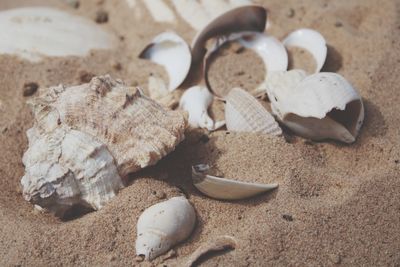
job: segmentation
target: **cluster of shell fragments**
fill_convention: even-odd
[[[71,87],[59,86],[50,88],[41,96],[32,101],[35,123],[28,131],[29,148],[23,157],[26,172],[21,181],[25,199],[62,217],[66,211],[78,205],[98,210],[123,187],[123,179],[130,173],[154,164],[174,149],[183,139],[186,126],[186,117],[179,111],[168,110],[142,94],[140,89],[126,86],[122,81],[112,79],[110,76],[94,77],[90,83]]]
[[[186,126],[214,131],[224,127],[229,131],[265,134],[278,139],[283,133],[280,123],[298,135],[314,140],[332,139],[348,143],[355,142],[364,118],[363,102],[359,94],[346,79],[338,74],[320,72],[325,62],[327,51],[326,41],[320,33],[310,29],[300,29],[289,34],[282,42],[265,32],[267,12],[263,7],[251,5],[239,7],[217,16],[201,29],[190,47],[183,39],[173,32],[160,33],[138,56],[164,66],[169,76],[168,85],[156,75],[149,77],[149,93],[155,100],[145,96],[140,89],[127,86],[121,81],[106,76],[94,77],[90,83],[71,87],[59,86],[50,88],[32,102],[34,117],[34,126],[27,131],[29,147],[23,157],[26,172],[21,181],[25,199],[61,217],[68,211],[77,206],[98,210],[117,194],[124,185],[124,180],[128,174],[152,165],[169,153],[183,140]],[[136,253],[143,259],[151,260],[166,252],[175,245],[189,237],[196,224],[196,212],[186,197],[180,196],[148,207],[139,218],[137,225]],[[212,55],[226,42],[237,42],[245,48],[254,50],[262,59],[268,71],[263,82],[250,92],[238,87],[223,90],[211,87],[207,77]],[[246,182],[209,175],[210,167],[204,163],[192,167],[193,184],[202,193],[212,198],[226,200],[236,200],[250,197],[278,188],[278,183],[265,184]],[[23,36],[20,48],[26,50],[29,54],[21,54],[20,50],[7,51],[34,60],[36,56],[31,46],[35,40],[42,39],[41,33],[49,32],[54,36],[61,28],[63,35],[70,29],[64,19],[70,15],[51,9],[30,9],[0,13],[0,20],[19,30],[14,23],[15,17],[21,16],[24,25],[26,13],[39,17],[51,18],[51,23],[44,25],[40,19],[30,26],[40,31],[16,32]],[[87,25],[78,31],[72,31],[72,41],[89,32],[94,32],[90,42],[76,50],[76,46],[65,43],[61,48],[49,41],[50,55],[84,54],[92,48],[112,48],[113,39],[96,27],[71,15],[73,25]],[[295,46],[309,51],[316,62],[315,73],[310,75],[302,70],[288,70],[288,56],[286,48]],[[202,255],[208,252],[236,246],[235,239],[223,235],[213,242],[202,245],[187,260],[186,265],[190,266]],[[207,111],[215,98],[225,102],[225,120],[215,121]],[[186,89],[178,102],[173,91],[178,88]],[[268,100],[262,104],[259,95],[267,96]],[[175,111],[162,106],[172,107],[177,106],[179,101],[179,108]],[[6,49],[0,45],[0,54]],[[63,17],[62,22],[56,20]]]

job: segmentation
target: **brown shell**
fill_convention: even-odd
[[[123,177],[129,173],[137,171],[147,166],[152,165],[169,153],[184,139],[184,131],[187,125],[187,120],[181,111],[168,110],[144,95],[139,88],[128,87],[121,81],[112,79],[109,75],[92,78],[90,83],[67,88],[61,85],[49,89],[45,96],[38,98],[34,103],[35,118],[39,124],[42,117],[47,115],[49,110],[57,110],[59,116],[58,123],[93,136],[99,141],[106,145],[116,161],[119,174]]]

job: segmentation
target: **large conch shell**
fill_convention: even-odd
[[[185,197],[181,196],[182,197],[174,197],[166,201],[154,205],[146,209],[140,216],[137,223],[136,255],[143,256],[147,260],[151,260],[168,251],[172,247],[178,243],[188,238],[194,228],[196,220],[195,210],[190,203]]]
[[[192,177],[194,186],[201,192],[206,195],[212,198],[223,200],[236,200],[248,198],[271,190],[277,188],[279,184],[268,184],[252,183],[244,182],[223,178],[207,175],[208,169],[209,171],[209,166],[205,164],[201,164],[192,166]]]
[[[242,89],[238,88],[233,88],[226,97],[225,116],[227,130],[239,132],[247,132],[264,133],[272,135],[281,135],[282,131],[278,124],[270,113],[251,95]]]
[[[267,87],[267,92],[271,103],[272,111],[282,123],[301,136],[315,140],[333,139],[348,143],[354,142],[363,122],[364,116],[364,109],[361,97],[348,81],[338,74],[334,73],[319,73],[306,77],[304,71],[294,70],[287,72],[276,72],[271,74],[268,80]]]
[[[0,54],[14,54],[30,61],[36,62],[42,60],[44,56],[86,56],[90,50],[97,49],[110,49],[116,44],[116,38],[88,19],[67,13],[57,9],[45,7],[27,7],[1,11],[0,14]]]
[[[172,32],[165,32],[156,36],[150,44],[140,53],[139,58],[148,59],[163,66],[167,71],[169,78],[169,83],[168,87],[169,91],[172,91],[179,87],[186,77],[189,71],[191,64],[191,52],[187,43],[178,35]]]
[[[220,121],[214,122],[208,114],[208,108],[211,104],[213,100],[213,96],[206,87],[202,86],[193,86],[185,91],[181,98],[180,103],[180,108],[181,108],[189,113],[189,123],[192,127],[197,128],[203,128],[207,129],[211,131],[215,130],[225,125],[225,121]]]
[[[34,126],[28,130],[29,148],[23,158],[26,172],[22,181],[24,199],[43,207],[62,217],[65,211],[77,204],[97,210],[113,197],[122,186],[121,178],[125,178],[128,173],[137,171],[147,166],[152,165],[174,149],[183,139],[187,121],[181,111],[170,111],[143,95],[139,88],[128,87],[118,80],[114,80],[109,76],[94,77],[90,83],[67,88],[63,86],[49,88],[45,94],[33,100],[33,110],[35,118]]]

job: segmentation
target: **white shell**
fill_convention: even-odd
[[[239,132],[247,132],[264,133],[272,135],[281,135],[282,131],[278,124],[270,113],[251,95],[242,89],[238,88],[233,88],[226,97],[225,116],[227,130]]]
[[[170,91],[174,90],[179,87],[186,77],[189,71],[191,64],[191,54],[190,49],[186,42],[182,38],[176,34],[172,32],[164,32],[155,37],[150,45],[149,45],[140,53],[139,57],[141,58],[148,59],[154,62],[163,66],[166,70],[169,76],[169,83],[168,88]]]
[[[146,260],[151,260],[164,253],[178,243],[188,238],[194,228],[196,220],[195,210],[190,203],[185,197],[181,196],[182,197],[174,197],[166,201],[154,205],[146,209],[140,216],[137,223],[136,255],[144,255]]]
[[[272,36],[260,33],[248,33],[242,35],[238,40],[241,45],[249,49],[253,50],[260,56],[264,63],[268,71],[283,71],[287,70],[288,64],[288,56],[285,48],[279,40]]]
[[[284,39],[283,44],[287,47],[293,46],[302,48],[306,50],[311,53],[314,58],[316,62],[316,68],[315,73],[319,72],[322,68],[325,62],[327,54],[327,49],[326,42],[323,36],[318,32],[314,30],[305,28],[303,29],[299,29],[291,33]]]
[[[209,175],[206,174],[209,169],[209,166],[204,164],[200,164],[198,165],[192,166],[192,177],[194,185],[199,191],[208,196],[212,198],[224,200],[237,200],[247,198],[269,191],[278,187],[278,184],[268,184],[252,183],[244,182],[223,178],[221,178]]]
[[[271,77],[268,81],[267,91],[271,104],[272,110],[279,120],[296,133],[300,135],[314,140],[333,139],[348,143],[354,142],[364,119],[364,109],[362,99],[356,90],[341,76],[335,73],[318,73],[304,78],[305,75],[303,71],[294,70],[284,73],[274,73],[275,77]]]
[[[180,108],[188,112],[189,114],[189,124],[194,128],[205,128],[211,131],[220,128],[226,123],[223,121],[214,122],[208,114],[208,108],[211,104],[213,100],[213,96],[206,87],[202,86],[193,86],[185,91],[180,100]]]
[[[21,181],[23,188],[23,195],[26,200],[36,203],[52,212],[57,216],[63,217],[65,212],[73,206],[82,206],[97,210],[103,207],[105,203],[115,196],[123,186],[122,180],[119,175],[113,158],[105,145],[97,141],[93,137],[82,132],[63,127],[58,128],[46,135],[40,135],[35,128],[31,128],[27,133],[29,141],[29,148],[23,157],[23,162],[26,168],[26,172]]]
[[[13,9],[0,12],[0,54],[14,54],[33,62],[40,61],[45,56],[85,56],[93,49],[111,49],[116,41],[116,38],[104,31],[92,21],[78,16],[72,15],[54,8],[42,7],[28,7],[24,8]]]
[[[164,23],[162,22],[173,23],[177,20],[176,19],[173,10],[169,8],[167,4],[162,0],[144,0],[146,1],[142,1],[151,15],[153,19],[157,22]]]

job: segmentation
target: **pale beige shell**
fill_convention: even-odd
[[[32,102],[35,119],[34,127],[28,130],[29,148],[23,158],[27,172],[21,181],[25,198],[32,202],[59,214],[76,204],[87,206],[99,210],[122,186],[121,179],[131,172],[137,171],[147,166],[152,165],[174,149],[177,144],[183,140],[187,122],[183,112],[168,110],[142,94],[140,89],[125,86],[123,82],[113,79],[109,76],[94,77],[90,83],[67,88],[62,85],[48,89],[46,93]],[[90,200],[85,199],[85,194],[89,195]],[[72,200],[74,197],[81,200]]]
[[[270,113],[251,95],[242,89],[238,88],[233,88],[226,97],[225,116],[226,124],[228,131],[245,132],[265,133],[272,135],[281,135],[282,131],[278,124]]]

